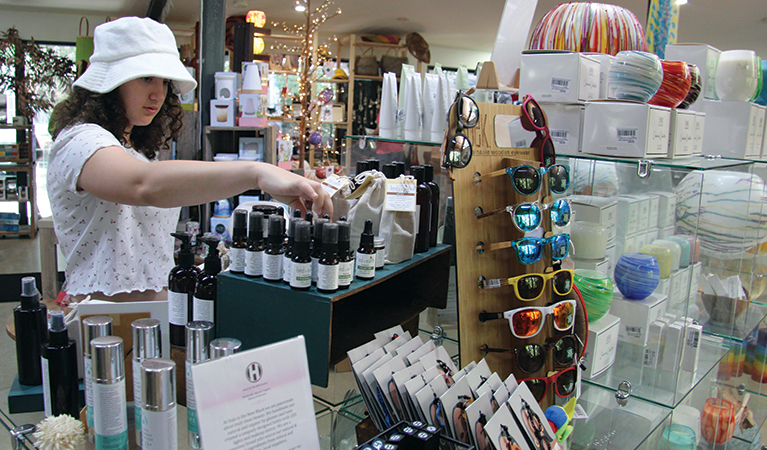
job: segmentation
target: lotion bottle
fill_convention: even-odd
[[[200,271],[194,264],[194,255],[192,251],[191,240],[192,235],[188,233],[170,233],[182,242],[178,257],[178,265],[173,268],[169,274],[168,295],[168,303],[170,343],[177,346],[185,347],[185,326],[193,312],[193,300],[196,284]]]
[[[144,361],[161,357],[160,321],[152,318],[144,318],[133,321],[131,325],[132,329],[133,350],[132,355],[133,386],[136,440],[137,444],[142,442],[142,407],[143,403],[142,392],[143,392],[141,366]]]
[[[290,285],[292,289],[301,290],[307,290],[311,287],[312,265],[312,260],[310,251],[311,231],[311,224],[306,221],[302,221],[296,224],[294,243],[294,248],[292,262],[293,267],[292,272],[292,277]]]
[[[187,324],[187,349],[185,366],[186,380],[186,389],[188,440],[189,446],[195,449],[202,449],[199,425],[197,418],[196,403],[194,393],[194,384],[192,376],[191,367],[195,364],[209,360],[209,347],[213,331],[214,324],[212,322],[200,321],[195,322],[191,322]]]
[[[231,273],[242,274],[245,270],[245,255],[247,247],[247,211],[236,209],[233,214],[232,242],[230,248],[230,262],[229,269]]]
[[[416,201],[416,232],[415,253],[422,253],[428,251],[430,234],[429,233],[431,221],[431,192],[429,187],[425,183],[425,169],[421,166],[411,166],[411,175],[415,177],[417,182]]]
[[[93,339],[91,343],[91,352],[93,363],[94,424],[96,449],[128,450],[128,426],[126,404],[126,393],[124,363],[123,340],[117,336],[106,336]]]
[[[440,195],[440,189],[438,184],[434,180],[434,167],[430,164],[423,165],[425,171],[425,175],[424,179],[431,192],[431,209],[429,233],[429,246],[433,247],[437,245],[437,237],[439,225]]]
[[[303,221],[303,219],[299,217],[290,217],[288,225],[288,231],[287,242],[283,256],[283,282],[289,285],[292,278],[292,260],[294,252],[294,247],[296,228],[296,224]],[[296,211],[300,214],[299,210]]]
[[[339,261],[338,276],[338,289],[348,289],[353,279],[354,273],[354,259],[352,250],[350,248],[350,239],[351,225],[344,220],[337,222],[338,228],[338,257]]]
[[[40,303],[40,295],[36,287],[34,277],[24,277],[21,281],[21,302],[13,310],[16,337],[15,341],[17,366],[19,383],[28,386],[37,386],[42,384],[42,378],[40,352],[41,344],[48,339],[47,314],[47,309],[45,305]]]
[[[322,230],[324,225],[330,221],[325,218],[319,218],[315,220],[313,232],[312,253],[312,283],[316,285],[318,278],[318,267],[319,261],[322,251],[322,244],[323,234]]]
[[[154,358],[145,361],[140,365],[142,425],[141,423],[142,437],[141,445],[144,450],[178,450],[177,412],[176,399],[176,364],[172,359]]]
[[[282,281],[282,267],[284,250],[283,245],[283,237],[285,228],[283,215],[270,215],[269,219],[267,245],[264,253],[263,274],[264,280],[275,282]]]
[[[192,321],[204,321],[215,322],[215,304],[217,293],[217,276],[221,270],[221,261],[219,257],[217,245],[219,240],[206,238],[201,240],[208,246],[208,254],[205,259],[203,272],[198,275],[193,302],[193,310]]]
[[[376,253],[374,245],[374,236],[372,231],[373,221],[369,219],[365,221],[363,232],[361,233],[360,246],[357,251],[355,262],[355,269],[356,277],[363,280],[368,280],[373,279],[375,275]]]
[[[317,287],[319,292],[326,293],[335,293],[338,289],[338,270],[339,266],[338,253],[338,225],[335,223],[325,223],[323,226],[323,249],[318,264],[318,276]]]
[[[91,316],[82,320],[83,330],[83,361],[84,367],[83,374],[85,391],[86,409],[86,418],[88,429],[88,436],[91,443],[95,438],[95,429],[93,419],[93,408],[94,404],[93,395],[93,372],[91,348],[90,342],[97,337],[112,336],[112,327],[113,321],[111,317],[105,316]]]
[[[79,420],[79,397],[76,342],[68,337],[68,332],[65,325],[64,312],[60,310],[50,311],[49,337],[47,341],[42,344],[41,351],[41,364],[45,411],[45,416],[67,414]]]
[[[259,211],[253,211],[249,212],[248,237],[247,241],[245,275],[249,277],[261,277],[263,274],[263,254],[264,250],[263,227],[263,213]]]

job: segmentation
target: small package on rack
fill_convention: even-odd
[[[671,118],[669,138],[669,145],[668,158],[687,157],[693,155],[693,150],[696,114],[696,112],[687,110],[673,109],[671,113]]]
[[[616,287],[614,294],[613,301],[610,307],[609,313],[620,318],[621,322],[619,335],[619,339],[624,342],[640,346],[647,345],[650,323],[663,316],[666,310],[667,302],[667,297],[656,293],[652,294],[644,300],[626,300]]]
[[[583,373],[583,378],[590,379],[599,375],[612,366],[616,357],[617,346],[620,327],[620,318],[609,314],[604,314],[599,320],[589,323],[589,333],[586,351],[587,359],[588,363],[586,369]]]
[[[703,147],[703,139],[705,127],[705,123],[706,113],[698,111],[697,110],[695,118],[693,138],[692,155],[701,155]],[[764,142],[763,144],[762,155],[762,160],[764,157]]]
[[[668,151],[671,109],[664,107],[639,103],[612,101],[599,101],[589,103],[585,109],[582,142],[582,152],[590,154],[623,157],[643,158],[648,157],[667,157]]]
[[[380,224],[384,206],[386,178],[381,172],[372,170],[358,174],[355,178],[356,188],[347,199],[357,201],[350,207],[347,219],[351,224],[351,238],[350,242],[351,248],[355,249],[359,247],[360,236],[364,229],[365,221],[369,219],[373,222],[373,234],[377,236],[380,235]]]
[[[520,63],[520,96],[530,94],[540,101],[570,103],[574,103],[598,99],[600,94],[600,61],[581,53],[546,53],[542,54],[523,54]]]
[[[384,257],[387,264],[395,264],[409,260],[413,257],[417,230],[416,226],[417,220],[415,198],[417,186],[414,177],[402,175],[397,179],[386,179],[386,196],[384,202],[384,208],[381,218],[379,234],[387,244]]]

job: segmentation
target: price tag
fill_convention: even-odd
[[[384,209],[388,211],[396,211],[411,212],[416,211],[416,199],[417,185],[415,179],[401,178],[396,179],[390,179],[386,180],[386,192],[384,204]]]
[[[338,191],[347,185],[351,183],[347,178],[341,177],[335,174],[332,174],[322,181],[321,186],[331,197]]]

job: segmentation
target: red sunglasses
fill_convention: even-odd
[[[572,394],[576,384],[577,366],[572,366],[568,368],[554,373],[547,377],[542,377],[530,378],[518,380],[520,384],[523,380],[529,388],[536,400],[540,403],[545,397],[549,385],[554,384],[555,388],[555,392],[558,396],[563,398]]]
[[[540,149],[540,160],[545,168],[553,165],[556,161],[556,157],[554,144],[548,127],[547,118],[544,111],[535,99],[529,93],[524,98],[522,106],[523,114],[521,117],[521,123],[524,129],[535,132],[536,136],[531,145],[531,147]]]

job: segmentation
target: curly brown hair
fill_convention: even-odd
[[[117,89],[105,94],[96,93],[79,87],[74,87],[69,97],[58,104],[54,109],[51,116],[49,130],[54,140],[62,130],[70,126],[83,123],[91,123],[99,125],[111,133],[124,145],[129,145],[123,131],[129,126],[124,106]],[[167,95],[163,104],[151,124],[144,126],[134,126],[131,131],[130,140],[134,149],[144,154],[148,159],[153,160],[157,155],[157,150],[169,148],[170,141],[178,137],[182,126],[183,109],[173,87],[173,83],[169,83]]]

